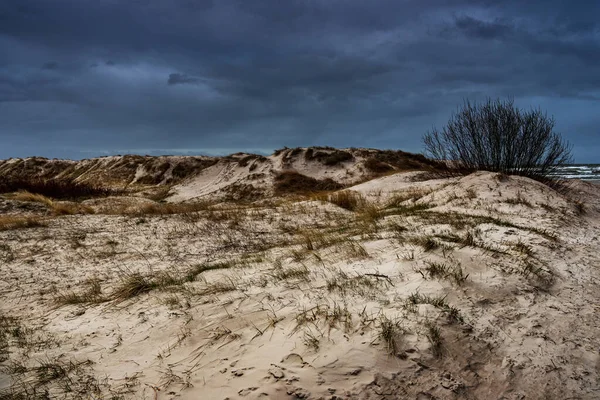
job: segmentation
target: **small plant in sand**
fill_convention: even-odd
[[[424,325],[425,330],[425,334],[431,346],[431,350],[434,356],[440,358],[443,354],[443,340],[440,329],[435,323],[431,321],[427,321]]]
[[[113,292],[112,297],[118,300],[126,300],[144,293],[150,292],[159,286],[155,282],[139,273],[135,272],[133,273],[129,273],[122,277],[121,282]]]
[[[379,320],[379,338],[386,344],[387,352],[391,355],[397,355],[400,351],[402,340],[403,335],[407,332],[405,330],[401,325],[401,321],[398,319],[391,319],[386,316],[382,314]]]
[[[446,316],[451,323],[460,323],[464,322],[459,310],[455,307],[449,305],[446,301],[446,297],[437,296],[433,297],[416,292],[410,294],[406,301],[405,307],[410,311],[416,311],[416,306],[420,304],[429,304],[441,310]]]
[[[290,279],[303,280],[307,281],[310,273],[309,269],[305,265],[286,267],[284,268],[281,264],[281,262],[276,262],[272,271],[273,280],[277,281],[286,280]]]
[[[424,252],[428,252],[436,249],[439,247],[439,243],[432,237],[434,236],[427,235],[423,235],[425,236],[420,236],[409,238],[409,242],[415,245],[422,247]]]
[[[384,213],[386,216],[393,215],[403,215],[408,216],[420,213],[422,211],[427,210],[433,207],[433,205],[428,203],[409,203],[407,204],[400,204],[392,207],[388,206]]]
[[[523,242],[519,239],[517,242],[512,245],[513,249],[521,254],[522,254],[527,257],[532,257],[536,254],[535,253],[531,245],[529,245]]]
[[[438,262],[426,261],[424,268],[418,271],[425,276],[426,275],[430,278],[436,278],[447,279],[452,281],[458,285],[462,285],[467,279],[469,274],[465,274],[461,266],[460,265],[451,266],[447,264]]]
[[[585,203],[579,200],[575,200],[573,204],[576,212],[579,215],[581,215],[585,214],[587,210],[586,207]]]
[[[529,279],[533,279],[534,282],[539,289],[547,289],[552,286],[556,278],[554,273],[549,269],[543,266],[536,264],[533,260],[528,260],[523,262],[520,272],[523,276]]]
[[[314,352],[318,352],[320,348],[320,338],[311,331],[309,330],[308,330],[304,332],[303,341],[304,345],[308,348],[313,350]]]
[[[533,208],[533,204],[524,198],[524,197],[521,191],[518,191],[515,197],[513,198],[509,198],[505,200],[506,203],[514,205],[523,205],[529,208]]]
[[[71,291],[58,294],[55,299],[56,303],[62,305],[88,303],[99,303],[107,300],[102,295],[100,280],[97,278],[93,278],[84,282],[84,290],[79,292]]]

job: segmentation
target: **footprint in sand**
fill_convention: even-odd
[[[301,366],[307,365],[309,363],[304,362],[303,358],[299,355],[295,353],[291,353],[287,355],[281,360],[281,363],[288,365],[292,365]]]

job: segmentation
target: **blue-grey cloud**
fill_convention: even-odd
[[[600,74],[596,71],[600,58],[600,4],[581,0],[564,1],[420,0],[378,0],[373,3],[356,0],[277,1],[273,0],[239,1],[146,0],[115,2],[79,0],[6,0],[0,3],[0,158],[33,154],[75,156],[144,149],[148,152],[205,148],[205,152],[320,144],[355,146],[391,147],[420,151],[420,136],[434,125],[442,125],[464,98],[481,100],[488,96],[511,96],[523,107],[540,106],[555,116],[558,128],[574,145],[576,161],[590,161],[600,152],[599,120],[596,115],[600,100]]]
[[[198,78],[179,73],[170,73],[169,76],[168,81],[167,81],[169,85],[184,84],[191,84],[198,83],[199,79]]]

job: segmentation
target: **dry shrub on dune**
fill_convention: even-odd
[[[320,180],[301,174],[295,171],[285,171],[275,175],[275,190],[277,194],[295,194],[310,193],[337,190],[344,188],[342,184],[336,182],[329,178]]]
[[[71,199],[69,200],[99,197],[104,197],[114,195],[121,194],[121,191],[115,189],[107,188],[87,182],[76,182],[75,180],[67,178],[61,179],[44,179],[32,177],[9,177],[4,179],[0,183],[0,193],[8,193],[22,191],[33,193],[55,199]]]
[[[472,103],[467,100],[461,108],[452,115],[447,125],[441,131],[435,128],[423,137],[425,148],[428,154],[437,160],[446,162],[451,161],[449,167],[458,171],[474,171],[483,170],[523,176],[546,182],[552,182],[551,174],[556,167],[571,162],[571,147],[554,129],[555,121],[540,110],[522,110],[516,107],[513,100],[488,100],[484,103]]]

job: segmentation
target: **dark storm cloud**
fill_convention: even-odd
[[[480,100],[488,96],[513,96],[522,107],[541,106],[556,117],[559,130],[575,144],[576,156],[582,160],[600,152],[598,105],[600,101],[600,27],[598,2],[457,0],[397,1],[320,0],[310,1],[173,0],[99,1],[69,0],[3,0],[0,9],[0,157],[31,154],[86,156],[108,152],[145,151],[185,152],[201,149],[205,152],[269,149],[285,146],[321,144],[348,146],[396,147],[419,152],[421,134],[435,124],[443,124],[464,98]]]
[[[45,69],[52,70],[57,68],[58,67],[58,63],[54,62],[48,62],[43,65],[43,69]]]
[[[187,75],[178,73],[173,73],[169,75],[168,81],[167,81],[169,85],[184,84],[191,84],[199,82],[199,78],[191,77]]]
[[[482,21],[472,17],[467,16],[463,16],[456,19],[456,27],[466,33],[467,35],[479,38],[488,39],[498,39],[505,38],[513,32],[513,28],[509,25],[498,21],[490,22]]]

